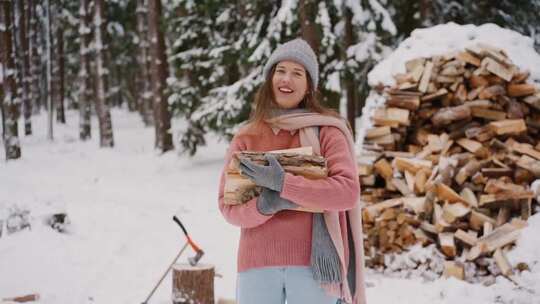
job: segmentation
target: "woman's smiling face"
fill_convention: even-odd
[[[306,94],[308,89],[308,83],[306,71],[302,65],[292,61],[281,61],[276,66],[272,79],[272,89],[275,99],[275,101],[280,108],[287,109],[296,108]]]

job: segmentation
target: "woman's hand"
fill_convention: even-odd
[[[266,188],[262,188],[262,192],[257,201],[257,208],[260,213],[264,215],[272,215],[280,211],[285,210],[294,210],[300,207],[296,204],[290,201],[280,197],[280,193],[276,191]]]
[[[265,154],[265,158],[266,158],[269,164],[268,166],[260,165],[254,163],[247,159],[243,158],[239,158],[240,164],[240,169],[242,174],[252,180],[256,185],[270,189],[281,193],[283,187],[284,175],[285,174],[284,170],[277,160],[275,156],[271,154]]]

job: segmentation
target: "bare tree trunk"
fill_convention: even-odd
[[[148,48],[148,40],[147,21],[146,23],[148,12],[147,5],[145,0],[137,0],[137,7],[136,11],[137,17],[137,32],[139,39],[139,50],[137,60],[139,68],[139,72],[137,76],[138,88],[137,97],[137,105],[145,125],[149,127],[153,122],[151,113],[152,109],[152,94],[149,81],[149,71]]]
[[[164,89],[166,85],[166,79],[168,75],[167,68],[167,62],[163,32],[160,28],[161,4],[161,0],[149,0],[149,11],[148,22],[149,38],[151,45],[150,49],[151,61],[151,76],[153,96],[153,105],[156,134],[155,147],[161,150],[162,154],[174,148],[172,140],[171,127],[171,117],[167,100],[164,95]]]
[[[21,60],[22,62],[22,99],[25,127],[25,135],[31,135],[32,133],[31,123],[32,105],[30,97],[30,82],[29,51],[27,29],[27,18],[26,9],[24,6],[25,1],[19,0],[21,1],[17,1],[18,5],[19,17],[19,39],[22,52]],[[28,1],[27,2],[29,8],[32,5]]]
[[[52,42],[51,17],[50,0],[45,0],[44,9],[46,12],[46,21],[45,19],[46,27],[45,35],[46,37],[46,63],[47,61],[46,70],[47,87],[46,94],[47,101],[48,121],[48,139],[52,141],[53,139],[53,119],[54,113],[53,96],[52,61]]]
[[[12,0],[1,0],[0,3],[0,47],[2,56],[3,76],[3,85],[4,97],[3,108],[5,112],[5,134],[3,138],[6,156],[6,160],[21,158],[21,150],[19,142],[17,121],[18,113],[18,109],[16,96],[15,67],[13,59],[12,46],[13,48],[11,30],[12,26],[11,22]]]
[[[23,71],[22,63],[22,59],[23,53],[19,51],[21,47],[18,33],[20,32],[19,25],[19,21],[20,19],[17,2],[12,1],[11,10],[12,40],[12,52],[14,63],[15,69],[16,99],[19,106],[22,99],[23,89],[22,85],[23,83],[23,76],[22,69]],[[17,112],[17,120],[21,114],[20,107]]]
[[[315,52],[316,55],[319,55],[320,37],[316,27],[315,20],[317,13],[317,1],[309,0],[299,0],[299,6],[300,22],[302,34],[302,38],[308,42]]]
[[[110,36],[106,30],[106,26],[104,25],[101,38],[102,40],[103,48],[102,52],[103,56],[103,65],[105,68],[107,77],[104,78],[104,89],[106,98],[106,102],[110,108],[116,106],[120,105],[117,103],[118,99],[114,96],[115,94],[116,87],[114,84],[116,81],[117,77],[115,74],[115,69],[112,64],[111,55],[109,51],[110,40]],[[105,16],[105,8],[101,16]],[[106,19],[103,19],[105,23],[106,23]]]
[[[57,60],[56,87],[56,108],[57,122],[65,124],[66,123],[65,116],[65,104],[64,100],[65,98],[64,75],[64,64],[65,60],[64,53],[64,25],[62,13],[62,8],[63,7],[59,6],[58,11],[57,21],[56,36],[56,44],[57,52],[56,56]]]
[[[420,0],[420,9],[419,7],[420,13],[420,19],[424,21],[423,22],[425,25],[430,26],[433,24],[433,18],[432,1],[430,0]]]
[[[104,6],[104,0],[95,0],[95,10],[94,19],[95,33],[96,55],[96,89],[97,93],[96,104],[96,108],[99,122],[100,138],[100,147],[113,147],[114,145],[112,125],[112,121],[109,106],[107,100],[106,87],[108,72],[105,66],[105,56],[104,52],[105,48],[103,44],[103,37],[105,29]]]
[[[346,91],[347,109],[347,118],[352,130],[354,138],[356,134],[355,122],[356,118],[357,89],[357,86],[354,81],[354,75],[347,69],[345,69],[344,73],[344,82]],[[347,49],[354,43],[353,39],[352,14],[350,8],[346,7],[344,8],[345,18],[345,25],[344,32],[345,30],[343,52],[342,56],[344,61],[347,61]]]
[[[5,57],[4,53],[4,49],[0,44],[0,102],[0,109],[2,133],[2,139],[4,139],[6,135],[5,115],[4,106],[4,80],[5,74],[4,57]],[[4,4],[0,3],[0,29],[6,28],[3,22],[3,5]],[[3,45],[3,37],[4,33],[3,30],[0,30],[0,41]]]
[[[29,47],[31,52],[30,59],[31,88],[30,90],[33,113],[39,113],[40,108],[41,104],[40,87],[40,83],[39,83],[41,67],[40,56],[38,50],[38,27],[37,4],[39,1],[30,1],[29,6],[29,19],[30,29],[29,33],[30,47]]]
[[[79,10],[80,14],[80,19],[79,32],[81,36],[80,39],[81,42],[80,47],[80,70],[79,75],[80,79],[79,102],[79,135],[81,140],[87,140],[91,138],[91,104],[92,92],[91,94],[92,86],[90,79],[90,52],[89,47],[91,40],[91,34],[90,19],[91,15],[89,11],[89,0],[80,0],[80,6]]]

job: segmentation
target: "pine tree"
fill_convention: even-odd
[[[17,159],[21,157],[21,149],[18,134],[18,124],[17,120],[19,115],[18,112],[19,101],[16,97],[16,86],[14,57],[12,47],[12,20],[11,15],[13,2],[10,0],[2,0],[0,3],[0,42],[2,69],[1,67],[2,75],[3,90],[4,98],[2,104],[4,115],[4,127],[5,125],[3,140],[7,160],[13,159]]]
[[[37,1],[32,1],[28,4],[29,10],[29,36],[30,64],[30,87],[31,85],[30,94],[30,98],[32,105],[32,113],[39,113],[40,109],[40,104],[41,95],[39,82],[40,80],[41,63],[38,42],[38,38],[39,30],[38,23],[39,23],[37,11]],[[25,128],[25,132],[27,131]]]
[[[56,44],[56,56],[55,54],[56,68],[55,94],[56,114],[57,122],[65,124],[66,123],[65,114],[65,65],[64,42],[65,22],[64,20],[65,18],[63,14],[62,1],[56,8],[56,16],[55,20],[56,26],[55,36]]]
[[[153,123],[152,108],[152,93],[150,84],[148,80],[149,78],[149,49],[147,19],[148,13],[148,6],[146,0],[137,0],[136,14],[137,18],[137,42],[138,46],[137,61],[138,66],[137,81],[137,107],[145,125],[149,126]]]
[[[179,1],[183,5],[174,28],[178,34],[174,42],[173,55],[175,65],[181,73],[177,77],[170,101],[177,111],[185,113],[188,120],[187,129],[181,138],[181,142],[185,149],[194,154],[198,145],[204,143],[204,133],[210,130],[228,138],[233,134],[239,123],[247,119],[255,91],[262,82],[262,68],[273,50],[280,43],[301,36],[309,42],[318,54],[320,69],[319,89],[323,104],[338,109],[341,101],[343,112],[347,110],[351,123],[361,110],[363,97],[367,95],[367,72],[377,61],[381,60],[392,44],[396,29],[389,12],[376,0],[352,1],[334,1],[292,0],[279,3],[263,1],[224,1],[217,5],[210,1],[199,2]],[[253,24],[247,27],[238,27],[238,24]],[[195,31],[202,34],[194,35]]]
[[[78,99],[79,113],[79,136],[81,140],[86,140],[91,138],[91,109],[92,87],[90,77],[90,53],[91,33],[92,31],[90,23],[91,17],[89,9],[89,4],[90,0],[80,0],[79,19],[80,51],[80,65],[79,80],[80,86]]]
[[[30,68],[29,61],[30,61],[28,37],[27,33],[28,29],[27,22],[28,18],[24,4],[25,1],[17,1],[17,9],[19,13],[19,39],[22,52],[21,56],[22,80],[22,100],[24,117],[25,135],[30,135],[32,132],[31,118],[32,110],[32,105],[30,97]],[[31,5],[28,1],[27,6]]]
[[[298,36],[300,23],[294,18],[294,10],[297,5],[296,1],[287,1],[283,7],[267,1],[221,1],[217,3],[213,1],[198,2],[180,1],[182,14],[175,25],[176,33],[180,33],[174,42],[173,56],[175,65],[182,72],[177,77],[170,100],[177,111],[183,111],[188,119],[188,127],[180,139],[185,150],[193,154],[197,146],[204,143],[204,133],[210,130],[230,139],[239,122],[246,120],[250,111],[250,107],[255,91],[262,81],[262,65],[279,42]],[[246,27],[245,23],[254,25]]]
[[[171,125],[171,116],[165,94],[166,81],[168,73],[168,66],[167,57],[165,51],[165,43],[162,29],[160,27],[161,5],[161,0],[149,0],[148,11],[148,28],[150,44],[151,70],[150,69],[153,97],[154,124],[156,130],[155,143],[155,147],[164,153],[174,148],[172,140]]]
[[[487,23],[494,23],[504,28],[508,28],[530,37],[535,41],[535,48],[540,51],[540,20],[537,15],[540,8],[540,0],[520,0],[514,1],[508,0],[498,1],[480,0],[474,1],[456,0],[450,1],[440,0],[432,1],[424,0],[412,2],[405,0],[390,0],[389,5],[395,13],[392,16],[399,30],[395,43],[397,43],[405,37],[409,36],[414,29],[422,27],[428,27],[449,22],[455,22],[459,24],[472,24],[479,25]]]
[[[104,15],[105,5],[104,0],[95,0],[94,27],[95,27],[96,69],[96,91],[97,95],[96,102],[96,109],[98,116],[100,135],[100,147],[114,147],[112,121],[109,106],[107,99],[107,84],[108,70],[105,64],[105,49],[103,37],[105,28],[106,20]]]

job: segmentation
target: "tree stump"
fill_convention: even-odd
[[[214,277],[215,273],[213,265],[198,264],[195,267],[188,264],[175,264],[173,268],[173,304],[214,304]]]

